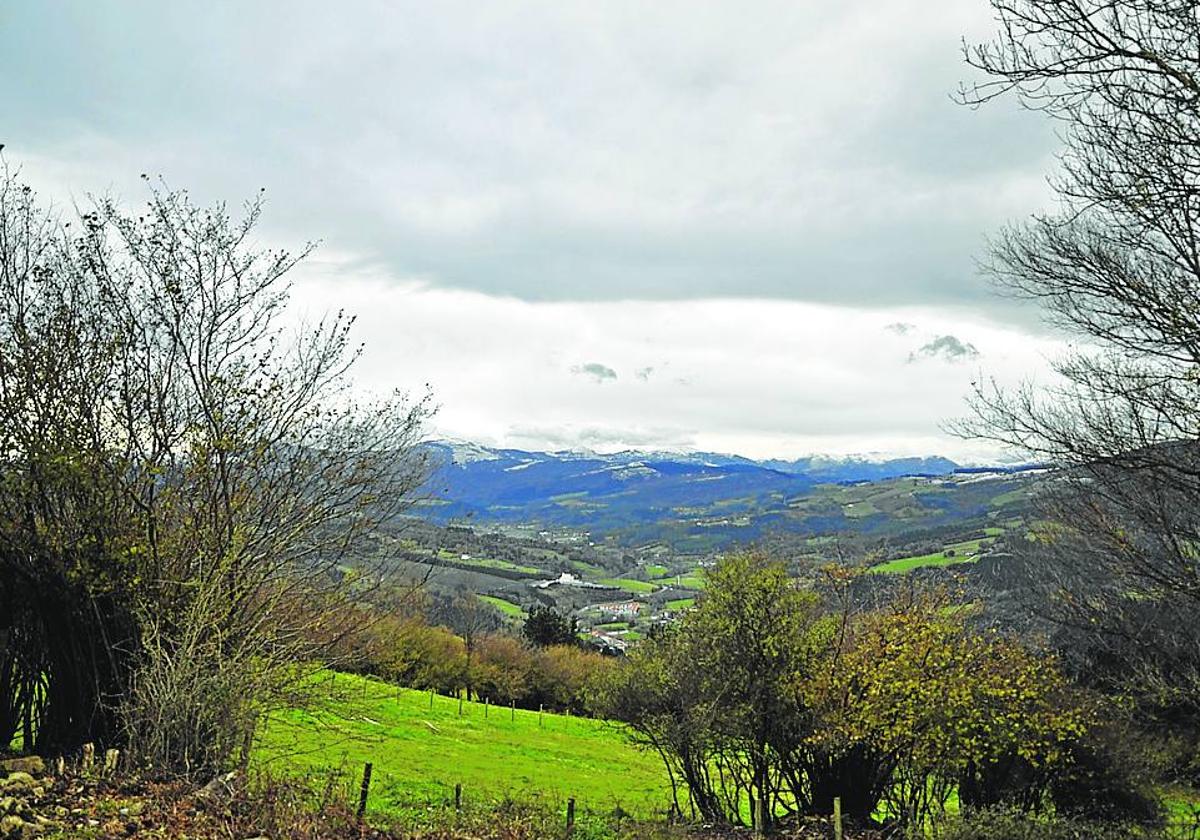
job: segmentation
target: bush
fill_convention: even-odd
[[[593,651],[583,649],[575,645],[556,645],[540,650],[534,660],[531,696],[553,708],[564,709],[579,714],[590,711],[590,705],[586,700],[590,687],[616,666],[613,659]]]
[[[1152,769],[1146,766],[1148,757],[1140,754],[1138,736],[1126,726],[1111,726],[1093,730],[1070,747],[1071,762],[1052,778],[1049,789],[1056,811],[1065,815],[1112,823],[1134,823],[1146,826],[1159,826],[1163,820],[1163,812],[1151,780]]]
[[[434,689],[443,694],[455,694],[465,685],[467,664],[463,640],[445,628],[429,626],[420,617],[392,623],[383,637],[380,659],[380,674],[387,679],[416,689]]]
[[[259,718],[306,701],[303,663],[327,659],[329,642],[366,614],[349,608],[363,595],[360,575],[373,572],[372,537],[412,502],[426,475],[426,452],[417,445],[429,406],[397,396],[379,401],[351,401],[346,373],[359,354],[349,332],[352,318],[340,313],[296,329],[286,274],[304,257],[253,245],[261,198],[234,219],[223,206],[197,207],[184,192],[151,188],[149,202],[130,212],[105,199],[69,221],[42,207],[10,170],[0,171],[0,491],[0,738],[6,746],[19,726],[26,746],[54,755],[88,742],[121,746],[137,763],[159,775],[205,779],[227,767]]]

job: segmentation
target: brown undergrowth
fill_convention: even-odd
[[[406,811],[385,815],[368,813],[366,821],[358,821],[354,806],[356,792],[346,778],[332,773],[321,778],[287,778],[251,774],[251,778],[229,777],[199,789],[183,782],[152,781],[129,775],[112,778],[69,770],[58,776],[45,773],[0,775],[0,792],[12,780],[8,806],[0,795],[0,808],[9,807],[12,818],[0,832],[0,840],[123,840],[130,837],[151,840],[568,840],[739,840],[753,836],[749,831],[714,827],[635,822],[619,814],[582,813],[568,830],[561,808],[540,803],[505,800],[477,803],[458,811],[449,803],[422,803]],[[775,836],[789,840],[815,840],[834,836],[828,823],[814,822],[785,829]],[[876,835],[846,832],[847,840],[868,840]]]

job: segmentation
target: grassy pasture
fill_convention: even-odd
[[[633,815],[649,818],[666,811],[670,791],[665,771],[656,755],[633,748],[618,725],[596,720],[491,706],[486,713],[483,703],[463,702],[461,718],[457,699],[435,695],[431,706],[429,693],[398,688],[372,679],[340,674],[328,675],[341,698],[326,712],[291,711],[272,719],[256,746],[256,760],[265,766],[296,773],[342,770],[351,775],[361,774],[364,762],[373,762],[371,810],[400,813],[417,805],[452,801],[454,785],[462,783],[465,798],[543,799],[552,802],[574,797],[582,808],[597,811],[620,807]]]
[[[705,588],[705,581],[701,569],[695,569],[689,572],[676,575],[665,575],[655,578],[654,583],[665,586],[671,586],[682,589],[700,591]]]
[[[531,566],[516,564],[504,560],[471,556],[465,559],[460,555],[443,549],[438,551],[438,559],[451,562],[466,566],[477,567],[482,570],[495,569],[517,572],[525,574],[541,574],[543,570]]]
[[[502,614],[509,618],[518,619],[524,618],[525,614],[524,610],[519,606],[511,602],[499,597],[487,595],[476,595],[483,602],[498,609]]]
[[[601,578],[597,582],[604,585],[615,587],[634,594],[647,594],[655,592],[660,588],[660,584],[625,578]]]
[[[908,572],[918,568],[948,566],[963,563],[974,562],[980,550],[993,542],[992,538],[962,541],[946,546],[941,552],[895,559],[874,566],[869,570],[874,573],[896,574]]]

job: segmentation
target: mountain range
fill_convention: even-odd
[[[530,523],[621,537],[624,542],[665,539],[717,546],[778,531],[813,534],[880,529],[896,518],[886,510],[842,500],[844,488],[905,480],[894,507],[908,517],[943,523],[953,515],[976,516],[986,507],[985,495],[1003,492],[1003,487],[952,494],[950,490],[991,477],[1002,480],[1021,468],[963,468],[950,459],[938,457],[884,459],[812,457],[758,461],[743,457],[717,454],[625,451],[611,454],[567,451],[542,452],[486,447],[469,443],[437,441],[426,444],[435,466],[420,514],[438,523]],[[845,498],[866,500],[868,493],[859,492]]]

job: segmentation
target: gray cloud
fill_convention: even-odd
[[[950,362],[960,362],[978,358],[980,352],[970,343],[964,342],[952,335],[943,335],[937,337],[909,355],[909,363],[927,359],[939,359]]]
[[[642,381],[648,381],[656,369],[652,366],[647,366],[639,369],[635,372],[635,377]]]
[[[595,362],[592,362],[572,367],[572,373],[593,378],[598,384],[607,381],[617,380],[618,376],[615,370],[603,364]]]
[[[41,192],[65,200],[110,190],[133,208],[145,197],[139,173],[160,174],[201,201],[239,201],[265,186],[269,203],[259,232],[270,246],[324,242],[303,270],[314,313],[356,302],[379,390],[431,381],[462,434],[493,438],[530,416],[565,427],[570,444],[688,446],[774,454],[873,447],[932,452],[940,419],[961,412],[969,366],[947,366],[942,377],[908,364],[885,326],[919,319],[912,359],[968,360],[978,351],[948,333],[968,332],[995,366],[1042,365],[1029,339],[1036,313],[992,295],[974,271],[985,233],[1046,207],[1055,142],[1048,122],[1005,101],[971,112],[947,97],[965,75],[959,41],[992,35],[987,0],[850,0],[821,4],[752,0],[739,4],[620,0],[605,4],[391,0],[343,8],[322,0],[190,0],[138,3],[5,3],[0,12],[0,93],[6,158]],[[597,358],[574,369],[587,382],[613,382],[619,369],[640,387],[561,388],[570,364]]]
[[[271,232],[289,243],[313,239],[383,268],[386,275],[531,300],[679,299],[701,297],[783,298],[871,305],[956,304],[1001,311],[973,270],[984,232],[1041,208],[1045,195],[1042,174],[1055,144],[1048,123],[1003,102],[977,112],[955,106],[947,95],[967,73],[959,53],[960,37],[991,33],[988,3],[957,0],[856,0],[820,5],[756,0],[747,7],[666,2],[653,4],[493,4],[398,2],[355,6],[352,13],[321,2],[101,4],[65,2],[11,4],[0,27],[1,85],[9,158],[62,179],[78,192],[111,187],[136,199],[138,172],[160,173],[202,197],[235,200],[267,187]]]
[[[916,329],[915,325],[907,322],[894,322],[886,326],[885,329],[886,330],[897,335],[904,336]]]

